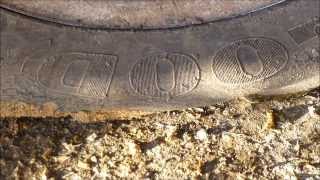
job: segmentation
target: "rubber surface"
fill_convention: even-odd
[[[163,29],[190,26],[233,17],[246,14],[252,12],[286,1],[286,0],[223,0],[128,0],[55,0],[54,3],[50,0],[1,0],[0,6],[9,10],[36,18],[61,24],[79,27],[106,29]]]
[[[90,29],[67,26],[27,17],[4,9],[0,9],[1,17],[0,25],[1,49],[1,101],[20,101],[40,105],[48,102],[52,102],[58,105],[61,111],[93,110],[102,109],[136,109],[149,110],[172,109],[212,104],[216,102],[253,94],[270,95],[292,93],[311,89],[320,85],[319,32],[320,34],[319,0],[293,0],[264,10],[240,17],[201,25],[182,28],[155,30],[127,31]]]

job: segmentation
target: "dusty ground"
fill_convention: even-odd
[[[126,120],[108,120],[91,123],[85,123],[71,117],[59,118],[1,118],[0,123],[0,179],[49,179],[116,179],[120,178],[141,179],[189,179],[193,178],[202,179],[314,179],[320,179],[320,91],[319,89],[306,94],[283,99],[259,100],[249,99],[214,105],[209,107],[187,109],[182,111],[162,112]]]

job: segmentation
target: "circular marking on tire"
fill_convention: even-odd
[[[200,80],[200,69],[196,63],[195,59],[187,55],[174,53],[170,54],[163,53],[149,56],[141,60],[133,66],[129,74],[130,84],[133,89],[139,94],[143,96],[156,97],[164,97],[168,98],[177,96],[185,94],[193,90],[198,84]]]
[[[218,79],[222,82],[228,84],[234,84],[234,85],[247,83],[251,83],[263,80],[274,75],[280,71],[284,68],[288,61],[288,54],[286,49],[283,45],[276,41],[271,39],[263,38],[249,38],[234,42],[218,51],[213,60],[213,72]]]

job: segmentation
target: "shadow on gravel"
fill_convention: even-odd
[[[26,177],[28,173],[26,169],[25,172],[15,172],[16,167],[19,166],[27,167],[31,170],[38,167],[33,167],[35,160],[40,162],[44,165],[48,167],[52,166],[53,159],[51,157],[57,156],[59,152],[63,151],[63,143],[75,145],[79,145],[84,142],[85,142],[87,137],[94,132],[98,137],[106,134],[117,137],[117,131],[119,127],[125,124],[130,124],[130,120],[110,120],[102,122],[88,123],[82,123],[71,119],[71,117],[61,118],[31,118],[23,117],[21,118],[0,118],[0,179],[5,179],[10,174],[16,173],[21,177]],[[61,177],[58,172],[48,172],[48,176]],[[121,131],[127,131],[122,126]],[[75,149],[74,154],[78,151]]]
[[[285,116],[288,121],[293,122],[300,119],[301,118],[308,113],[308,106],[306,105],[298,105],[300,106],[296,106],[282,110],[283,113],[287,115]]]

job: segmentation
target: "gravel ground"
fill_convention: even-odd
[[[125,120],[109,119],[93,122],[83,122],[71,117],[57,118],[0,118],[0,179],[117,179],[121,178],[128,179],[266,179],[320,179],[320,89],[305,94],[273,99],[263,98],[248,98],[202,108],[192,108],[180,111],[161,112]]]

